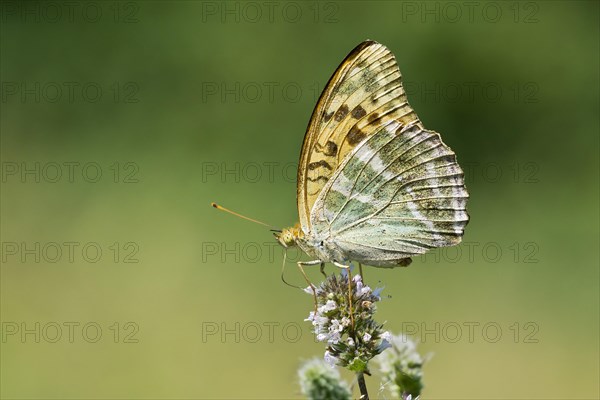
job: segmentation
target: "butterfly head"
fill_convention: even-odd
[[[281,230],[282,231],[272,232],[280,244],[285,248],[293,247],[297,245],[297,240],[302,236],[302,232],[298,224],[295,226]]]

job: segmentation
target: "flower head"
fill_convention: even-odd
[[[373,316],[376,310],[375,303],[380,300],[379,295],[375,296],[370,287],[363,284],[361,275],[356,275],[349,281],[347,273],[343,273],[338,276],[334,274],[328,277],[316,290],[317,302],[317,312],[311,312],[307,320],[312,322],[317,340],[328,343],[325,358],[328,363],[333,363],[350,369],[356,372],[368,372],[367,362],[386,348],[386,342],[382,337],[383,331],[381,326],[374,321]],[[350,299],[349,295],[348,284],[350,284]]]
[[[347,400],[351,399],[351,393],[347,382],[341,379],[339,372],[334,368],[332,368],[322,360],[316,359],[305,361],[298,370],[299,381],[302,394],[309,399],[313,400],[320,399]]]
[[[423,359],[416,350],[416,344],[407,336],[403,334],[392,336],[389,332],[385,332],[380,336],[390,349],[380,354],[376,359],[385,381],[384,385],[388,386],[391,394],[395,398],[407,399],[411,398],[417,400],[423,388],[422,373]]]

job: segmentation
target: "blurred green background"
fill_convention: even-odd
[[[392,332],[408,331],[420,341],[419,350],[434,354],[425,367],[425,399],[597,399],[599,395],[599,217],[598,213],[599,85],[599,2],[556,1],[522,2],[250,2],[7,2],[1,8],[1,147],[2,169],[1,216],[1,398],[199,398],[300,398],[295,372],[300,360],[323,354],[324,346],[314,340],[304,319],[312,308],[311,297],[280,282],[281,253],[267,229],[210,209],[211,200],[282,228],[296,222],[295,169],[306,125],[320,90],[346,54],[365,38],[387,45],[397,57],[411,102],[426,127],[440,131],[466,171],[471,219],[461,248],[437,251],[400,270],[366,270],[367,283],[386,286],[377,316]],[[382,397],[376,374],[367,380],[372,397]],[[285,274],[291,282],[303,283],[292,261]]]

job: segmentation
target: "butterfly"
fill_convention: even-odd
[[[304,274],[303,266],[321,264],[321,272],[326,262],[348,269],[351,262],[378,267],[390,268],[408,265],[413,257],[438,247],[452,246],[460,243],[469,219],[466,209],[468,194],[464,182],[464,175],[454,153],[441,139],[439,134],[425,128],[409,104],[402,84],[400,71],[394,55],[382,44],[368,39],[353,49],[336,70],[324,89],[311,116],[302,146],[297,178],[297,200],[299,223],[274,234],[284,248],[297,246],[314,260],[297,263]]]

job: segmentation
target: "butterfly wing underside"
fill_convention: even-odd
[[[455,245],[460,242],[469,219],[466,209],[468,194],[464,185],[463,173],[452,150],[442,142],[438,133],[421,128],[419,124],[404,125],[396,121],[391,121],[359,145],[339,168],[323,190],[316,203],[311,216],[315,232],[328,232],[348,259],[374,266],[387,267],[398,266],[400,260],[424,253],[431,248]]]
[[[300,223],[304,232],[308,233],[312,228],[311,211],[320,194],[346,156],[362,142],[368,139],[391,121],[396,121],[402,125],[413,124],[420,125],[417,116],[407,102],[406,95],[401,83],[401,75],[394,56],[385,46],[373,41],[365,41],[355,48],[338,67],[326,86],[312,114],[303,143],[298,171],[297,196]]]

